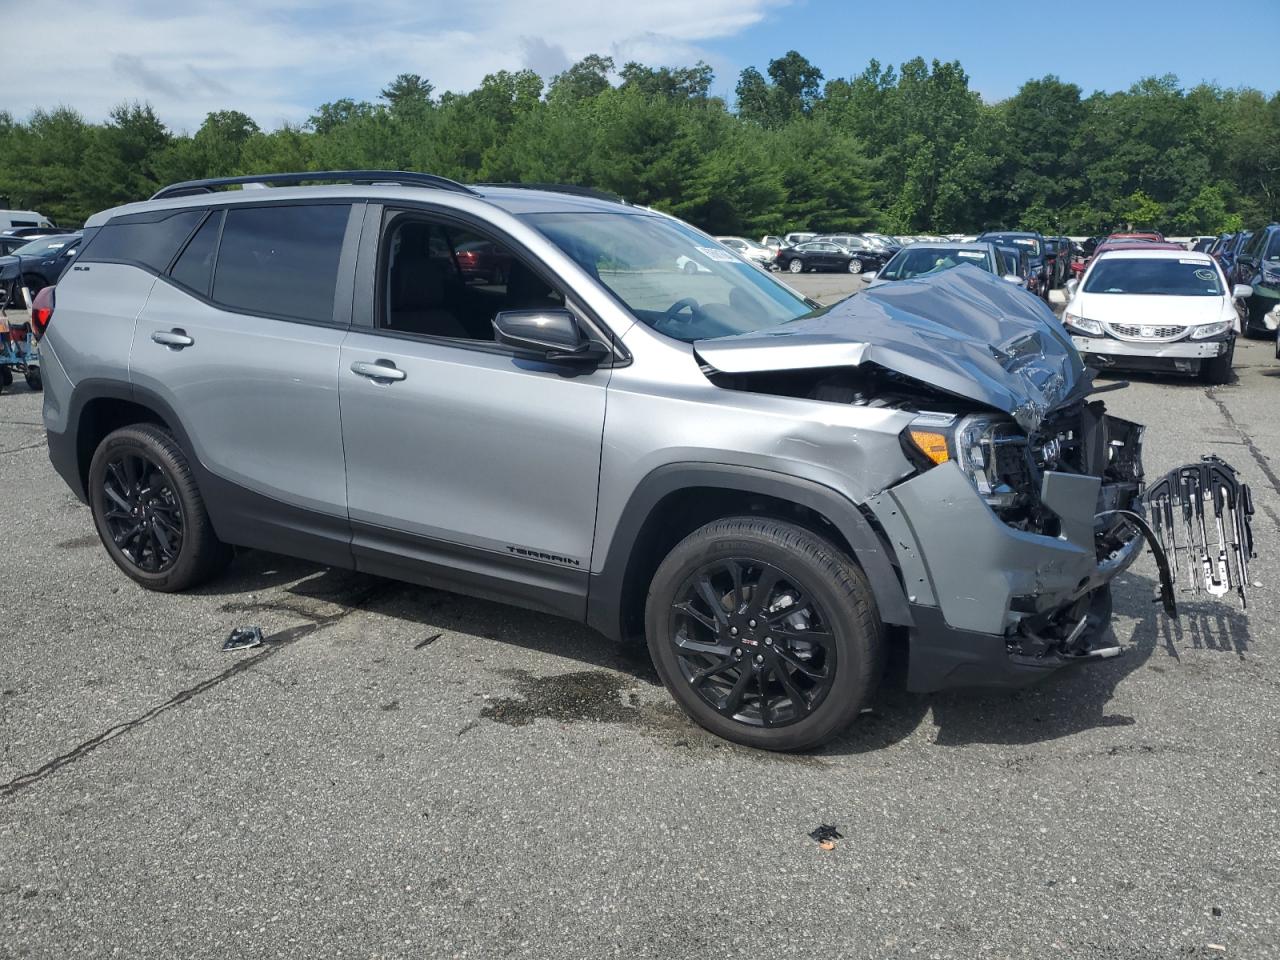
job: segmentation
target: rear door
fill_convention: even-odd
[[[592,545],[609,366],[582,368],[528,359],[494,342],[492,318],[501,309],[571,309],[590,327],[586,314],[544,266],[480,224],[426,211],[392,209],[377,217],[371,205],[366,233],[377,233],[376,250],[362,243],[355,323],[342,349],[339,378],[353,544],[357,568],[582,618]],[[472,275],[459,267],[458,250],[488,240],[508,267],[501,277]]]
[[[230,542],[301,555],[327,563],[350,565],[345,474],[337,384],[340,346],[350,321],[352,271],[363,204],[337,203],[311,202],[237,206],[210,211],[155,286],[136,326],[131,358],[131,378],[137,388],[160,399],[180,423],[199,462],[201,488],[220,536]]]

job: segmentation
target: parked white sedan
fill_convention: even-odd
[[[1197,374],[1208,383],[1226,383],[1230,377],[1235,340],[1239,330],[1239,318],[1234,301],[1252,295],[1249,286],[1239,285],[1231,292],[1221,268],[1208,254],[1168,250],[1113,250],[1094,258],[1082,279],[1067,282],[1069,300],[1063,315],[1064,324],[1085,361],[1099,367]]]
[[[736,253],[743,258],[767,270],[772,270],[775,266],[776,250],[772,250],[766,246],[746,238],[731,236],[717,236],[716,240]]]

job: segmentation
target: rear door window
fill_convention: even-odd
[[[238,311],[281,318],[317,322],[332,322],[339,264],[350,208],[349,204],[315,204],[231,208],[227,211],[214,274],[212,297],[216,302]]]

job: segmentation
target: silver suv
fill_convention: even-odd
[[[346,171],[187,182],[90,218],[81,255],[39,311],[50,460],[89,507],[106,551],[127,575],[149,590],[178,591],[216,576],[239,546],[267,550],[564,615],[619,641],[643,637],[670,693],[700,725],[740,743],[784,751],[817,746],[853,720],[878,682],[888,646],[906,645],[911,689],[1024,684],[1062,666],[1118,652],[1106,633],[1111,580],[1139,554],[1143,537],[1122,512],[1141,509],[1140,427],[1106,415],[1069,339],[1045,307],[988,273],[963,266],[924,282],[897,283],[823,309],[676,218],[583,191],[466,186],[424,174]]]

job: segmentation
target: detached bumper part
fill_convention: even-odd
[[[1235,470],[1216,456],[1206,456],[1199,462],[1178,467],[1150,486],[1144,495],[1150,511],[1155,537],[1173,561],[1173,575],[1179,579],[1185,578],[1189,592],[1218,598],[1235,591],[1247,609],[1248,567],[1255,554],[1251,522],[1254,510],[1250,488],[1240,481]]]

